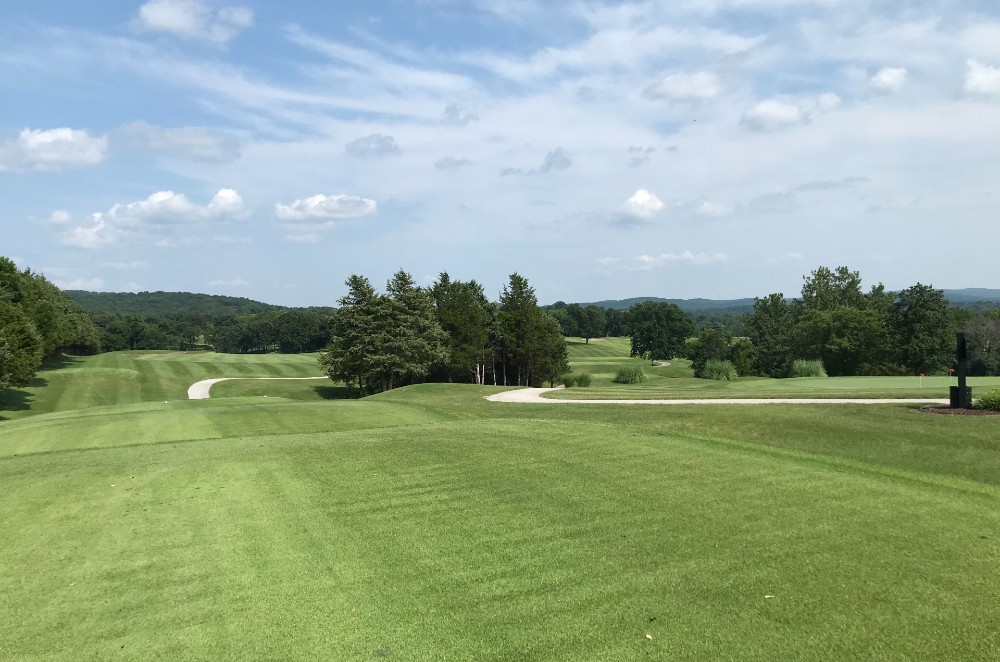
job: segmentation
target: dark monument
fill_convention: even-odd
[[[966,385],[967,372],[969,364],[966,339],[965,335],[962,331],[956,334],[957,344],[957,353],[956,351],[958,386],[950,386],[950,404],[951,408],[972,409],[972,389]]]

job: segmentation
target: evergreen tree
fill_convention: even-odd
[[[451,280],[447,272],[443,272],[431,289],[435,307],[435,314],[439,324],[448,336],[447,343],[450,358],[444,368],[445,377],[449,380],[468,381],[484,385],[486,378],[486,368],[490,354],[489,329],[495,314],[495,306],[488,301],[481,286],[475,281],[464,282]]]
[[[793,360],[791,342],[794,323],[794,317],[792,308],[781,293],[772,293],[766,297],[755,299],[753,312],[744,316],[744,325],[751,343],[755,351],[753,359],[753,374],[771,377],[786,377]]]

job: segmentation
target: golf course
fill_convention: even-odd
[[[205,352],[126,351],[49,361],[29,388],[4,391],[0,411],[0,660],[671,660],[996,660],[1000,654],[1000,417],[928,415],[913,403],[884,404],[611,406],[567,404],[557,407],[486,401],[505,387],[422,383],[354,400],[346,386],[322,379],[316,355],[242,355]],[[559,390],[558,398],[825,397],[947,398],[946,377],[698,380],[682,360],[644,368],[650,379],[635,385],[613,384],[615,369],[629,360],[627,340],[569,342],[572,371],[593,374],[592,387]],[[200,380],[221,378],[207,399],[188,400],[188,388]],[[1000,378],[982,378],[973,388],[1000,383]]]

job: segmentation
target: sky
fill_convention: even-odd
[[[942,288],[1000,286],[1000,6],[993,0],[685,0],[643,2],[500,0],[372,0],[361,2],[230,0],[2,0],[0,21],[0,252],[65,288],[107,291],[188,291],[241,296],[286,306],[335,305],[352,273],[364,274],[379,288],[399,268],[428,285],[443,271],[460,280],[477,279],[494,300],[513,271],[527,277],[542,303],[654,296],[673,298],[733,298],[799,293],[803,276],[819,266],[847,266],[893,290],[920,282]]]

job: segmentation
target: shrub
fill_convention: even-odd
[[[995,411],[1000,411],[1000,387],[987,392],[983,395],[975,399],[974,405],[976,409]]]
[[[647,378],[643,370],[641,365],[634,363],[628,363],[620,366],[613,381],[616,383],[627,384],[634,384],[644,382]]]
[[[571,388],[576,386],[578,382],[578,376],[569,373],[561,377],[562,384],[567,388]]]
[[[702,372],[702,378],[721,381],[735,381],[738,376],[737,369],[731,361],[725,360],[710,360],[706,362]]]
[[[791,367],[790,376],[794,378],[805,377],[828,377],[823,365],[821,360],[795,360]]]
[[[592,379],[591,375],[588,373],[582,373],[576,376],[576,386],[581,387],[588,387],[591,385]]]

